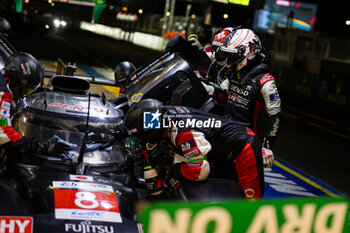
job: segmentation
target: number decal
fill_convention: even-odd
[[[94,187],[99,185],[97,184],[92,186],[84,185],[79,185],[75,188],[83,188],[83,190],[75,189],[58,188],[54,189],[55,213],[55,219],[61,219],[98,221],[115,222],[119,223],[123,221],[122,220],[119,208],[117,199],[114,193],[108,192],[112,187],[111,186],[105,187]],[[93,191],[88,190],[88,187],[90,187]],[[105,191],[99,191],[101,190],[107,190]]]
[[[99,205],[98,200],[97,202],[96,197],[93,193],[89,192],[85,192],[81,191],[83,192],[78,192],[74,195],[76,195],[76,198],[74,202],[78,207],[88,209],[93,209],[98,207]]]

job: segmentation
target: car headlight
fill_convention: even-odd
[[[53,20],[53,22],[54,26],[58,28],[60,26],[61,22],[60,20],[56,18],[56,19]]]
[[[65,20],[61,20],[58,18],[57,18],[53,20],[53,23],[56,28],[63,27],[63,28],[67,26],[67,22]]]
[[[62,20],[60,23],[60,24],[62,27],[66,27],[67,23],[66,21]]]

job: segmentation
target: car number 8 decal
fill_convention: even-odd
[[[92,185],[90,190],[61,189],[58,188],[54,190],[55,214],[55,219],[86,220],[98,221],[115,222],[119,223],[123,221],[122,220],[119,208],[117,199],[114,193],[110,192],[101,191],[100,192],[101,188],[96,189],[96,184]],[[111,187],[105,190],[107,191],[111,190]],[[97,191],[93,191],[91,189],[94,189]]]
[[[74,202],[78,207],[88,209],[93,209],[99,206],[99,202],[96,199],[96,195],[90,192],[86,192],[82,191],[83,192],[78,192],[75,194],[76,198]]]

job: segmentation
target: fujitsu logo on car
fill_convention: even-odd
[[[33,231],[33,218],[31,217],[25,217],[5,216],[0,216],[0,233],[32,233]]]
[[[79,224],[65,223],[65,231],[67,232],[71,232],[90,233],[114,233],[114,228],[113,226],[97,225],[93,225],[92,226],[91,221],[84,221]]]

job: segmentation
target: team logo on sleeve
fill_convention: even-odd
[[[195,142],[193,139],[189,139],[178,146],[180,147],[182,151],[184,156],[188,159],[194,156],[196,156],[201,155],[200,151],[199,151]]]
[[[184,153],[194,148],[196,148],[196,145],[194,140],[192,139],[190,139],[186,141],[181,144],[180,143],[180,147],[183,153]]]
[[[275,92],[277,93],[270,94],[269,97],[270,101],[278,100],[280,97],[279,96],[279,92]]]
[[[146,129],[160,129],[161,127],[161,114],[158,109],[156,112],[144,112],[143,115],[143,128]]]
[[[268,73],[264,75],[260,80],[260,83],[262,87],[266,82],[275,80],[273,76]]]

